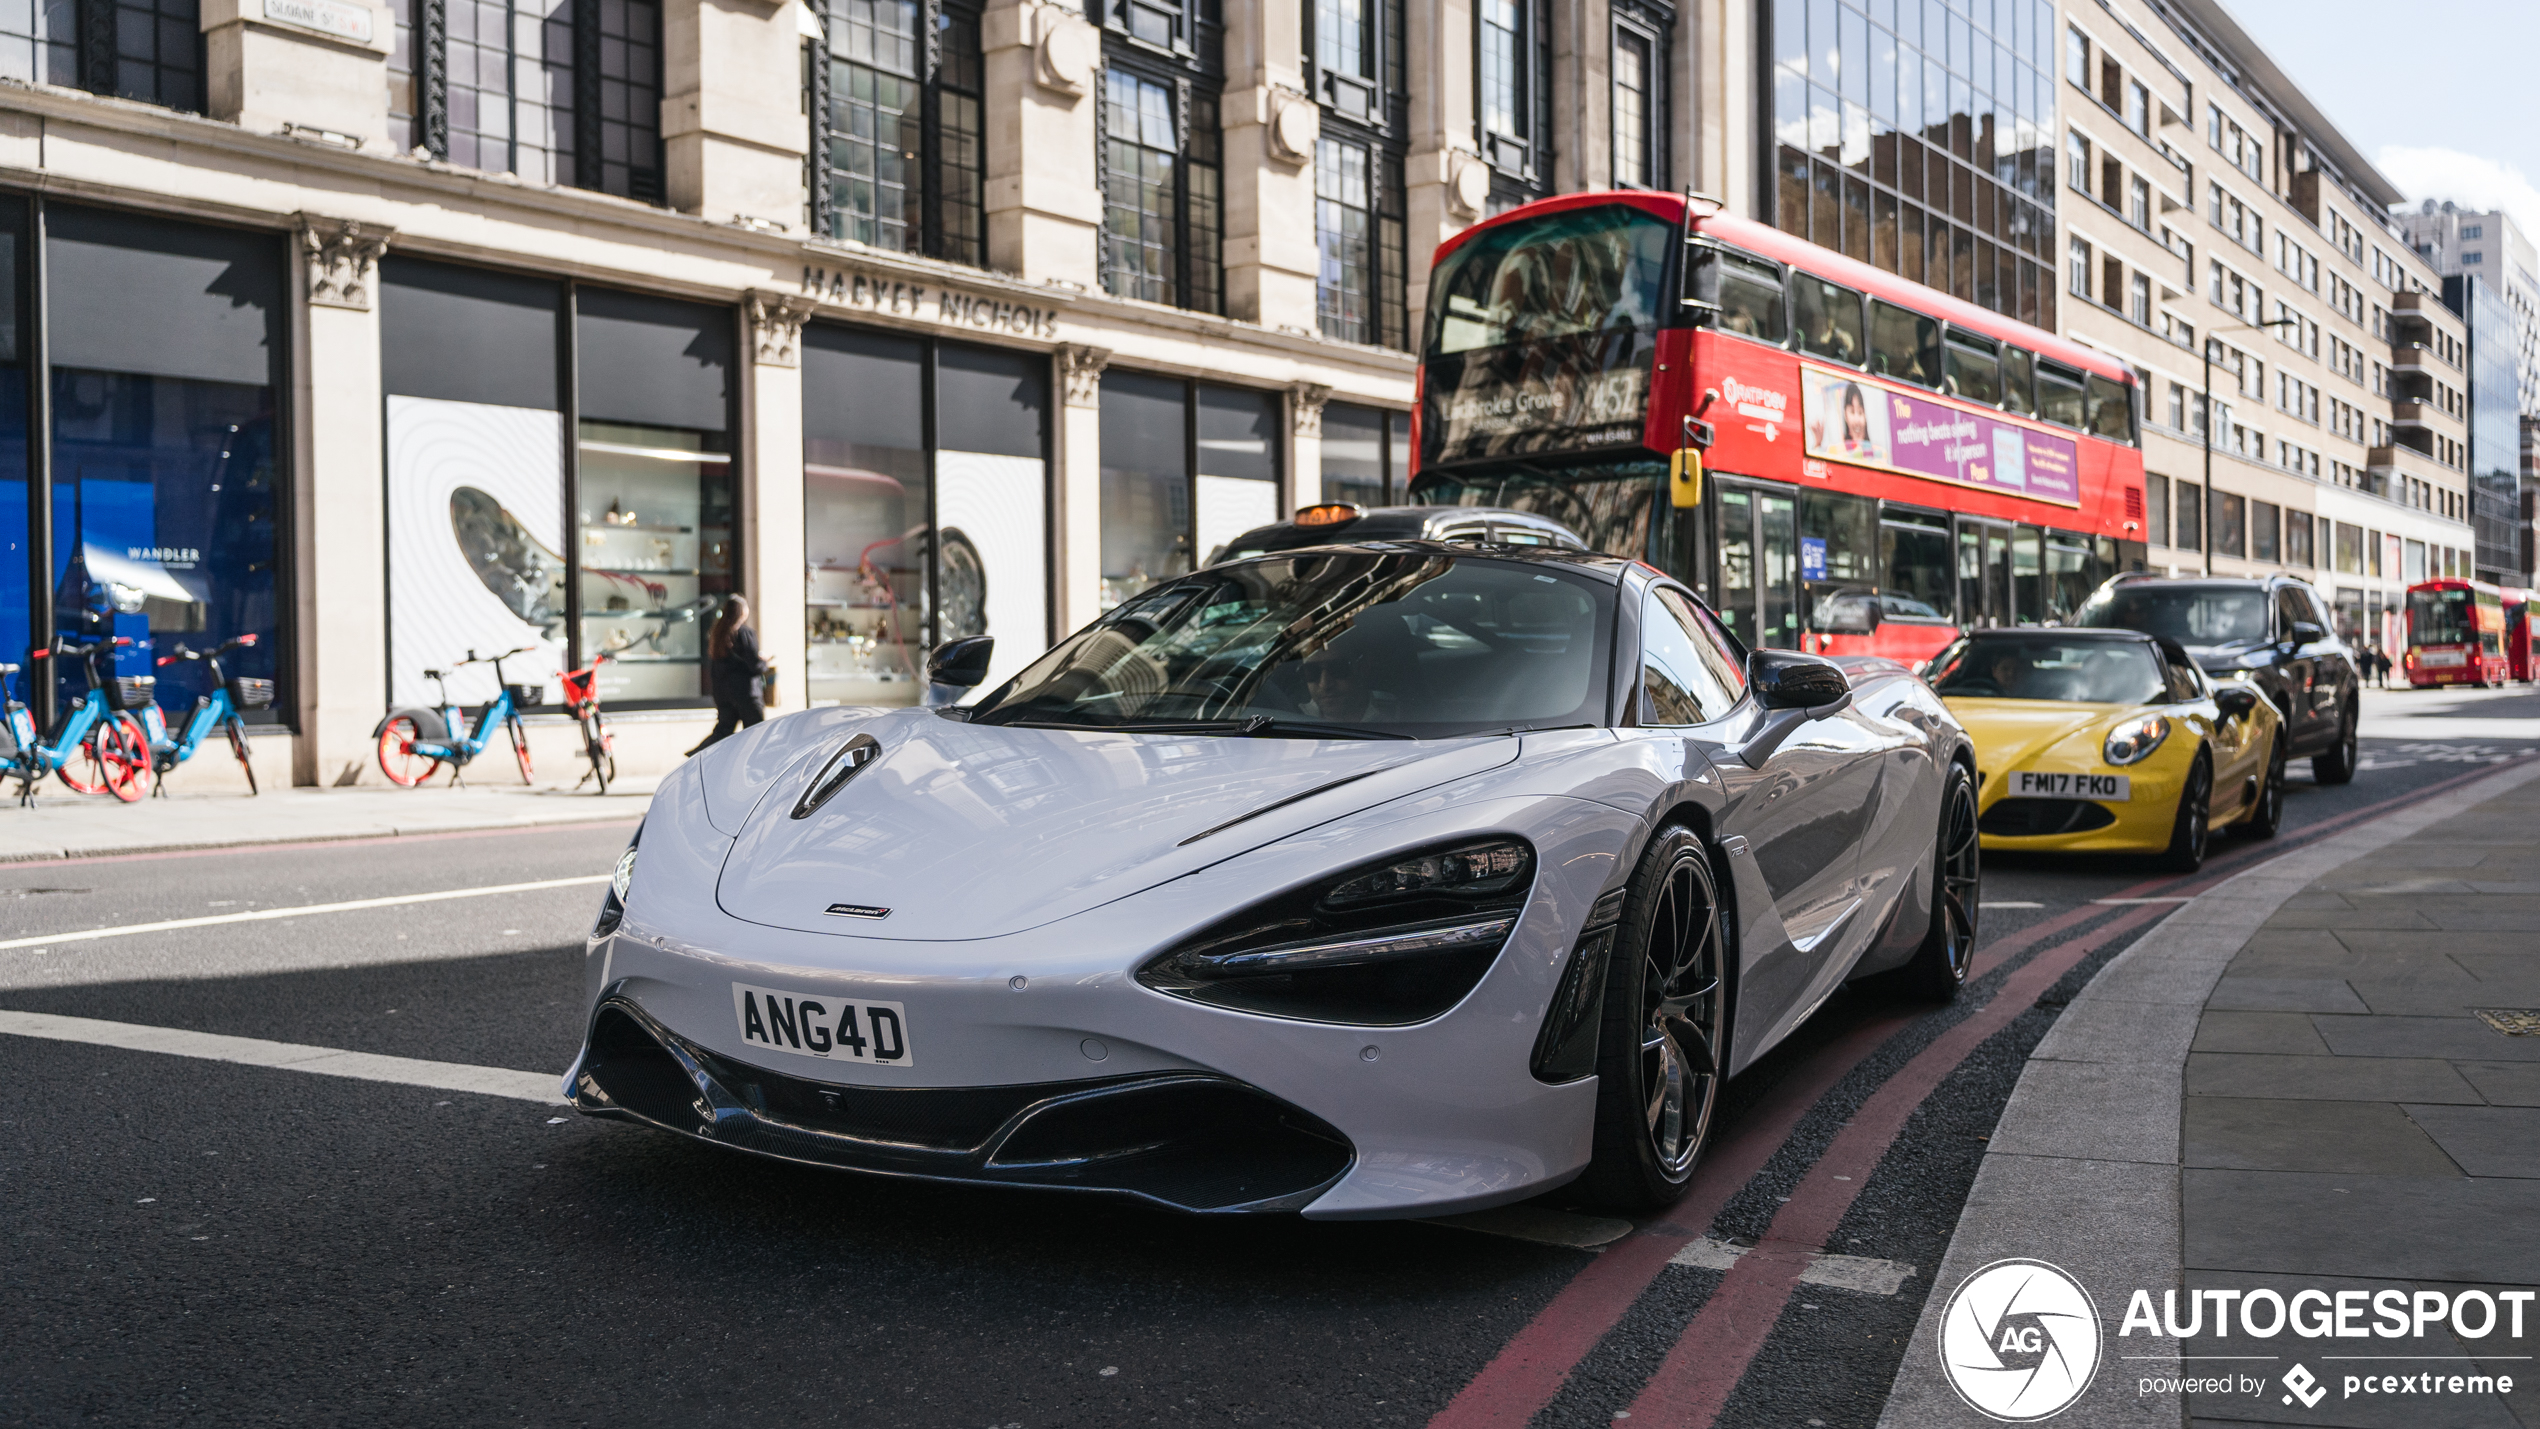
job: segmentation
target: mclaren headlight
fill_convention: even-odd
[[[613,933],[622,922],[636,866],[641,832],[641,825],[626,850],[622,852],[612,871],[602,907],[591,936],[597,938]]]
[[[1212,925],[1138,969],[1137,979],[1152,990],[1206,1004],[1277,1017],[1357,1025],[1401,1025],[1425,1020],[1448,1010],[1478,983],[1513,930],[1531,887],[1535,854],[1523,840],[1502,837],[1458,842],[1365,865],[1263,902]]]
[[[2103,757],[2110,765],[2125,766],[2140,762],[2154,752],[2166,739],[2170,731],[2170,722],[2162,715],[2146,715],[2120,725],[2107,736],[2103,749]]]

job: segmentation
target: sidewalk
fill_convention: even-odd
[[[0,800],[0,862],[8,862],[307,840],[332,840],[555,824],[637,820],[648,806],[656,780],[621,780],[605,798],[585,791],[494,784],[449,788],[439,781],[422,788],[278,788],[258,796],[176,793],[127,805],[104,797],[81,797],[53,782],[39,787],[38,806],[29,810]]]
[[[2540,1429],[2540,1361],[2498,1359],[2479,1368],[2514,1378],[2510,1395],[2328,1398],[2306,1408],[2278,1392],[2275,1381],[2300,1361],[2323,1380],[2430,1365],[2326,1363],[2327,1356],[2532,1356],[2540,1329],[2464,1342],[2436,1324],[2421,1339],[2174,1338],[2117,1333],[2133,1291],[2221,1289],[2374,1293],[2540,1286],[2540,1035],[2510,1035],[2478,1011],[2540,1008],[2540,765],[2518,767],[2366,824],[2229,880],[2155,926],[2076,997],[2032,1058],[1997,1128],[1880,1423],[1884,1426],[1983,1424],[1943,1379],[1935,1351],[1946,1300],[1976,1268],[2011,1256],[2048,1260],[2075,1275],[2095,1298],[2104,1333],[2097,1380],[2057,1425],[2484,1425]],[[2264,1394],[2140,1394],[2143,1377],[2214,1374],[2228,1367],[2265,1378]]]

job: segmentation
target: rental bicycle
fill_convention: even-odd
[[[611,657],[611,652],[604,649],[596,654],[591,664],[580,669],[561,672],[559,677],[566,702],[576,718],[590,765],[590,771],[577,781],[576,790],[585,782],[596,781],[598,794],[605,795],[610,781],[616,777],[613,738],[600,711],[596,683],[599,666]]]
[[[212,693],[198,698],[181,731],[171,732],[162,709],[152,697],[141,704],[138,713],[152,754],[154,772],[161,776],[194,755],[214,729],[224,730],[230,749],[245,775],[252,796],[260,793],[250,754],[247,727],[240,712],[270,708],[275,689],[272,680],[224,675],[221,658],[258,642],[258,635],[246,634],[230,639],[209,652],[196,652],[179,642],[171,654],[157,658],[158,668],[177,662],[207,662],[213,685]],[[157,787],[164,794],[164,777]]]
[[[440,688],[439,707],[402,707],[392,710],[375,730],[378,762],[386,778],[401,787],[414,787],[432,776],[445,763],[452,767],[452,783],[459,782],[459,770],[486,749],[498,725],[508,733],[524,785],[533,782],[531,755],[518,708],[538,702],[539,686],[514,686],[504,679],[502,661],[533,653],[537,647],[524,647],[482,658],[472,650],[453,669],[490,662],[495,668],[497,696],[486,704],[471,728],[462,709],[448,698],[445,671],[429,669],[422,672]]]
[[[122,688],[100,672],[99,656],[132,643],[130,637],[111,637],[83,645],[57,635],[50,645],[32,650],[29,663],[58,659],[82,661],[91,689],[62,712],[49,739],[39,739],[29,706],[13,698],[1,701],[0,778],[14,774],[19,781],[19,804],[33,806],[35,787],[47,772],[57,774],[65,785],[82,794],[108,793],[127,804],[147,797],[152,785],[152,758],[141,722],[120,707]],[[5,694],[7,677],[22,672],[18,664],[0,664],[0,694]]]

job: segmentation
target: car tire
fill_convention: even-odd
[[[2237,830],[2249,838],[2266,839],[2274,837],[2280,828],[2284,801],[2284,783],[2288,761],[2281,735],[2270,740],[2268,758],[2255,809]]]
[[[2200,749],[2192,766],[2178,803],[2171,842],[2161,857],[2161,866],[2172,873],[2191,874],[2201,869],[2210,846],[2211,827],[2210,816],[2213,778],[2210,756]]]
[[[2315,782],[2324,786],[2345,785],[2354,779],[2358,761],[2358,709],[2351,703],[2341,707],[2339,731],[2335,743],[2327,750],[2313,757],[2312,770]]]
[[[1709,848],[1690,830],[1673,825],[1661,831],[1646,850],[1630,883],[1612,957],[1608,958],[1597,1064],[1598,1092],[1592,1156],[1578,1184],[1586,1199],[1627,1212],[1660,1210],[1683,1198],[1708,1141],[1727,1060],[1727,928]]]
[[[1934,862],[1932,920],[1925,939],[1899,973],[1899,986],[1911,997],[1939,1002],[1953,1001],[1965,983],[1971,965],[1980,905],[1981,849],[1973,781],[1964,766],[1952,762],[1945,777]]]

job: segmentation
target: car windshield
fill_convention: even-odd
[[[1208,570],[1148,590],[1061,643],[974,707],[972,722],[1122,728],[1224,724],[1229,733],[1431,736],[1604,723],[1615,603],[1614,587],[1578,572],[1526,562],[1441,554],[1352,553],[1261,558]]]
[[[2469,590],[2461,589],[2411,590],[2408,595],[2408,611],[2412,639],[2416,644],[2427,646],[2471,643],[2475,641],[2474,626],[2470,616]]]
[[[2072,640],[2041,634],[1982,635],[1960,640],[1932,662],[1931,684],[1940,695],[2086,703],[2139,704],[2158,702],[2164,688],[2160,668],[2150,645],[2122,639]]]
[[[2072,625],[2131,629],[2176,640],[2186,646],[2215,646],[2236,643],[2262,643],[2269,638],[2269,599],[2263,588],[2182,586],[2143,583],[2122,585],[2094,594],[2072,618]]]

